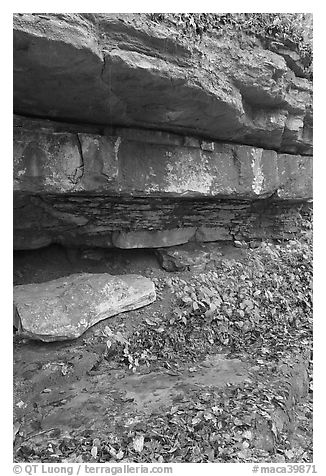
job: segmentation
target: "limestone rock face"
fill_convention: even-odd
[[[230,232],[224,227],[221,226],[219,227],[202,226],[197,229],[195,239],[196,237],[196,241],[203,242],[225,241],[229,241],[231,238]]]
[[[298,64],[287,51],[271,51],[263,49],[259,41],[245,36],[231,36],[227,34],[203,37],[202,41],[193,42],[182,36],[176,27],[169,27],[149,21],[143,14],[31,14],[14,14],[14,109],[18,114],[85,123],[158,129],[205,137],[217,140],[251,145],[299,155],[312,153],[312,86],[308,79],[294,76],[292,64]]]
[[[20,285],[14,287],[14,309],[20,320],[20,329],[26,335],[34,339],[47,342],[77,338],[89,328],[98,322],[119,313],[142,307],[155,301],[156,297],[154,285],[150,279],[135,275],[114,276],[107,274],[75,274],[48,282],[37,284]]]
[[[251,199],[267,197],[282,189],[282,197],[305,200],[312,198],[312,158],[308,156],[280,154],[274,151],[250,146],[213,142],[207,143],[194,138],[159,132],[128,129],[112,129],[109,136],[86,133],[56,132],[56,125],[39,122],[39,129],[30,128],[27,120],[14,129],[14,190],[18,192],[45,193],[81,193],[161,195],[180,196],[197,196],[225,198]]]
[[[150,248],[167,247],[186,243],[195,236],[196,228],[188,228],[179,228],[170,230],[154,231],[117,232],[113,233],[112,241],[115,246],[119,248],[131,249],[132,248]]]

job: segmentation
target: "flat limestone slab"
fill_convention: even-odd
[[[46,342],[73,339],[78,337],[90,327],[102,320],[122,312],[142,307],[151,303],[156,299],[155,287],[150,279],[137,275],[114,276],[106,273],[100,274],[83,274],[72,274],[72,275],[43,283],[14,286],[14,307],[18,314],[21,324],[21,331],[32,338]]]
[[[174,246],[186,243],[195,236],[196,228],[192,227],[185,228],[178,228],[165,230],[151,231],[143,231],[117,232],[113,233],[112,241],[115,246],[119,248],[131,249],[136,248],[153,248]]]

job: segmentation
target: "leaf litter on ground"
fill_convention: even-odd
[[[164,368],[182,371],[185,366],[195,369],[208,355],[227,351],[232,358],[248,359],[252,362],[255,375],[240,387],[229,385],[222,389],[209,387],[205,395],[202,390],[194,391],[162,412],[156,410],[143,421],[124,427],[95,446],[92,442],[95,436],[77,434],[69,439],[69,446],[59,445],[57,453],[60,458],[82,458],[84,462],[95,458],[99,462],[111,461],[158,462],[312,462],[311,446],[312,424],[311,380],[312,318],[312,244],[310,235],[306,234],[302,239],[278,244],[264,243],[256,250],[247,249],[244,261],[221,260],[215,269],[187,277],[186,281],[175,274],[171,277],[156,279],[159,290],[172,292],[173,310],[166,315],[144,320],[141,326],[126,337],[106,327],[105,335],[116,350],[109,358],[121,366],[127,365],[130,370],[140,372],[147,368],[153,369]],[[291,440],[279,422],[271,417],[275,412],[275,408],[286,409],[288,386],[286,380],[271,379],[272,375],[282,375],[282,365],[307,360],[310,383],[308,398],[297,405],[295,418],[299,421],[299,435]],[[16,461],[51,461],[49,448],[34,448],[26,443],[16,454]],[[255,444],[255,426],[260,424],[262,417],[266,423],[272,440],[271,447],[261,448]]]

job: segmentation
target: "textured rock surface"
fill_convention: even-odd
[[[197,229],[195,237],[196,241],[203,242],[226,241],[230,240],[230,232],[227,231],[225,227],[220,226],[212,227],[206,226],[202,226]]]
[[[57,132],[55,124],[38,122],[38,129],[28,128],[28,122],[20,120],[19,126],[14,129],[14,186],[16,191],[39,193],[59,193],[76,192],[116,194],[167,194],[181,196],[194,194],[204,196],[250,199],[270,196],[280,191],[282,198],[306,200],[312,198],[312,157],[286,154],[278,154],[274,151],[249,146],[211,142],[209,151],[206,144],[194,138],[159,132],[124,129],[112,130],[109,135],[102,136],[97,134],[83,133]]]
[[[223,253],[218,248],[205,245],[199,246],[184,245],[184,246],[173,247],[164,249],[158,249],[156,252],[162,267],[166,270],[171,272],[178,271],[191,271],[200,272],[204,271],[207,265],[211,264],[213,265],[222,259]]]
[[[180,228],[168,230],[156,231],[145,231],[123,232],[114,232],[112,238],[113,245],[119,248],[123,248],[127,249],[134,248],[150,248],[167,247],[186,243],[194,237],[197,228],[188,228]]]
[[[32,338],[47,342],[77,338],[89,328],[98,322],[121,312],[139,308],[151,303],[156,299],[154,284],[150,279],[135,275],[114,276],[107,274],[75,274],[44,283],[14,286],[14,310],[18,313],[22,332]]]
[[[312,140],[312,85],[307,79],[296,76],[288,64],[291,59],[285,50],[279,53],[263,49],[259,41],[251,37],[235,35],[230,39],[227,34],[203,37],[202,41],[194,43],[183,37],[178,29],[150,22],[143,14],[14,14],[14,108],[17,113],[70,121],[108,125],[117,124],[130,127],[152,128],[202,136],[228,142],[234,142],[299,154],[311,154]]]
[[[190,199],[149,197],[131,197],[81,196],[63,194],[61,195],[37,196],[16,195],[14,202],[14,249],[35,249],[54,243],[70,246],[113,247],[112,236],[113,231],[128,230],[146,232],[153,230],[166,230],[178,228],[198,227],[197,231],[201,230],[202,224],[208,227],[223,230],[223,236],[219,235],[218,240],[245,240],[274,238],[279,239],[290,239],[301,227],[300,220],[302,215],[308,218],[311,213],[311,204],[288,201],[259,200],[242,202],[237,201],[188,198]],[[196,233],[194,239],[201,241],[201,233]]]

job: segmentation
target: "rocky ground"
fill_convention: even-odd
[[[14,262],[14,284],[38,283],[78,272],[122,274],[135,273],[152,278],[156,286],[157,298],[155,302],[141,309],[120,314],[105,320],[90,329],[78,339],[59,343],[44,343],[28,340],[16,334],[14,340],[14,460],[18,462],[240,462],[312,462],[312,309],[311,290],[312,264],[311,237],[308,229],[299,240],[285,243],[263,243],[254,249],[215,244],[215,259],[201,267],[200,254],[187,266],[179,266],[179,271],[169,272],[161,268],[156,252],[145,250],[68,252],[57,246],[26,252],[16,252]],[[169,264],[174,255],[169,253]]]

